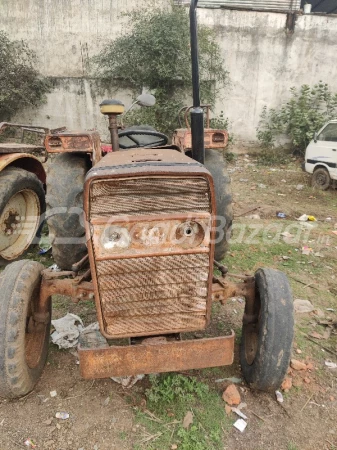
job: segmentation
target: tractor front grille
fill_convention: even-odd
[[[151,334],[166,332],[173,332],[186,329],[201,329],[205,327],[206,320],[207,286],[209,267],[209,254],[204,254],[190,255],[174,255],[104,261],[97,261],[97,275],[102,307],[102,311],[108,334],[116,336],[122,335]]]
[[[210,212],[209,188],[206,179],[202,178],[177,179],[172,178],[145,178],[117,180],[109,180],[103,183],[99,181],[94,182],[91,189],[90,204],[90,218],[96,218],[104,216],[125,215],[148,215],[169,214],[201,211],[206,212]]]
[[[206,216],[210,218],[211,208],[210,189],[206,177],[154,177],[94,180],[90,185],[89,198],[89,215],[93,237],[91,241],[92,245],[103,327],[106,335],[111,338],[165,334],[204,329],[207,324],[207,310],[209,302],[210,256],[209,229],[203,242],[191,248],[157,244],[140,246],[131,242],[129,248],[118,250],[102,250],[99,236],[102,232],[102,223],[122,220],[127,222],[127,217],[142,216],[137,223],[143,223],[155,216],[157,221],[168,224],[173,223],[172,215],[177,215],[183,223],[191,217]],[[119,227],[127,226],[118,222]]]

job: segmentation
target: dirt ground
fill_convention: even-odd
[[[290,450],[337,449],[337,370],[328,369],[324,361],[337,362],[337,349],[336,328],[332,325],[337,319],[337,238],[332,232],[337,221],[337,189],[318,193],[309,187],[307,175],[301,172],[298,161],[291,160],[282,166],[260,166],[252,156],[243,156],[229,164],[233,187],[237,228],[234,229],[233,244],[226,261],[232,272],[251,273],[261,265],[267,265],[284,270],[289,275],[295,298],[309,299],[315,307],[314,313],[296,315],[296,334],[293,357],[307,364],[307,369],[300,371],[289,369],[289,375],[293,385],[289,392],[283,392],[284,403],[276,402],[274,393],[252,392],[243,381],[237,385],[243,402],[248,405],[243,411],[248,417],[246,429],[242,434],[232,426],[223,429],[223,449],[234,450]],[[136,419],[135,408],[144,402],[144,388],[149,385],[148,376],[127,391],[110,379],[91,381],[81,379],[76,355],[51,345],[48,362],[42,377],[35,390],[22,399],[11,401],[0,399],[0,450],[13,450],[17,448],[29,448],[23,442],[29,437],[39,450],[130,450],[136,448],[156,448],[155,443],[139,445],[145,431]],[[216,380],[228,377],[242,377],[238,361],[238,337],[236,345],[236,358],[233,366],[208,371],[190,371],[189,374],[208,384],[220,397],[229,382]],[[273,227],[282,224],[282,230],[299,224],[295,219],[304,213],[316,216],[315,228],[301,235],[300,240],[289,245],[276,243]],[[87,325],[95,320],[95,313],[90,305],[72,305],[64,298],[57,298],[54,303],[53,318],[61,317],[69,311],[81,316]],[[235,300],[217,308],[216,314],[240,335],[243,304]],[[57,411],[69,412],[69,419],[62,421],[54,418]],[[306,245],[314,250],[310,256],[303,256],[301,248]],[[322,336],[327,329],[331,332],[319,339],[312,337],[313,331]],[[286,219],[277,219],[277,212],[286,213]],[[265,244],[265,232],[272,243]],[[49,393],[55,390],[58,396],[52,398]],[[53,261],[45,256],[47,265]],[[252,236],[252,232],[256,232],[256,242]],[[230,420],[236,419],[232,413]]]

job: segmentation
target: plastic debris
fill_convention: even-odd
[[[302,255],[304,255],[309,256],[313,251],[313,249],[312,248],[307,246],[303,246],[302,249]]]
[[[305,222],[308,221],[308,215],[304,214],[303,215],[296,219],[296,220]]]
[[[37,446],[31,438],[29,438],[24,441],[24,445],[30,448],[35,449]]]
[[[71,348],[77,346],[80,333],[83,329],[83,323],[80,317],[74,314],[68,313],[67,315],[61,318],[56,320],[52,320],[51,324],[55,327],[55,331],[52,333],[51,338],[53,343],[64,349]],[[80,325],[76,325],[77,321]]]
[[[285,232],[281,233],[281,236],[287,238],[293,238],[294,236],[294,235],[288,232]]]
[[[145,376],[144,374],[140,374],[138,375],[133,376],[117,377],[111,377],[111,379],[117,383],[122,385],[122,387],[126,388],[130,388],[135,385],[138,381],[142,380]]]
[[[237,384],[242,382],[242,379],[240,378],[235,377],[231,377],[229,378],[224,378],[215,380],[216,383],[220,383],[225,381],[229,381],[229,382]]]
[[[253,220],[260,220],[261,218],[259,214],[252,214],[245,217],[248,219]]]
[[[55,415],[55,416],[57,419],[66,420],[70,418],[69,413],[65,412],[57,412]]]
[[[40,239],[39,243],[39,247],[38,254],[41,255],[45,254],[51,250],[52,246],[51,247],[51,242],[49,236],[47,236],[43,235]]]
[[[239,419],[232,425],[241,432],[243,432],[247,426],[247,422],[244,421],[246,420],[240,419]]]
[[[54,264],[49,267],[50,270],[55,271],[61,271],[61,270],[55,262]]]
[[[304,222],[309,221],[311,221],[316,222],[317,220],[314,216],[310,215],[303,214],[303,215],[296,219],[296,220]]]
[[[247,403],[243,402],[241,403],[237,406],[237,409],[241,410],[242,409],[247,408]]]
[[[325,366],[326,366],[330,369],[337,369],[337,364],[330,361],[325,361]]]
[[[309,300],[299,299],[295,299],[294,302],[294,309],[295,313],[309,313],[313,311],[314,311],[314,307],[310,301]]]
[[[52,397],[56,397],[57,396],[57,392],[55,389],[54,391],[50,391],[50,396]]]
[[[38,253],[38,255],[43,255],[49,252],[49,250],[50,252],[52,247],[51,247],[47,249],[39,248]]]
[[[326,311],[333,312],[336,310],[332,308],[326,308]]]
[[[277,390],[276,392],[275,390],[276,399],[279,403],[283,403],[284,401],[284,400],[283,396],[281,392]]]
[[[285,219],[286,218],[286,214],[282,212],[277,212],[276,216],[279,218]]]
[[[247,420],[248,419],[246,415],[240,411],[240,409],[233,407],[231,407],[231,410],[237,414],[237,415],[243,419]]]

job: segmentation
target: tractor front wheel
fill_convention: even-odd
[[[41,280],[41,272],[44,267],[39,263],[27,259],[9,264],[2,273],[1,271],[0,282],[1,299],[0,304],[0,397],[13,398],[24,396],[32,390],[39,379],[41,375],[47,359],[51,318],[51,303],[49,303],[49,313],[43,322],[37,318],[39,295]]]
[[[240,355],[241,369],[246,380],[253,388],[265,391],[274,391],[279,388],[286,374],[290,361],[294,331],[293,303],[291,291],[287,277],[282,272],[270,269],[259,269],[255,275],[255,292],[254,311],[249,311],[249,315],[245,314],[243,323]]]

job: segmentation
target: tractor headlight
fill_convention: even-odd
[[[131,242],[131,237],[127,229],[123,227],[117,226],[110,226],[105,229],[102,235],[101,242],[105,250],[115,250],[117,251],[122,249],[126,249],[130,246]]]

